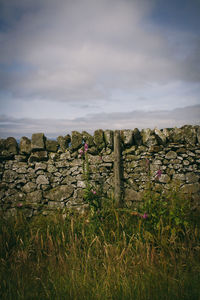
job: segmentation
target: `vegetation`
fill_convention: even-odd
[[[23,215],[23,208],[19,207],[19,215],[6,220],[2,217],[0,223],[0,299],[34,299],[56,299],[91,300],[110,299],[117,300],[129,299],[148,300],[196,300],[200,299],[200,228],[199,217],[192,212],[189,199],[182,199],[175,187],[166,194],[154,189],[151,180],[143,201],[137,211],[115,208],[112,202],[102,198],[101,191],[91,184],[87,153],[88,147],[86,143],[80,153],[83,160],[83,174],[86,184],[84,191],[84,199],[90,208],[83,214],[72,211],[61,211],[48,216],[36,216],[27,220]],[[158,170],[155,177],[158,181],[162,171]]]
[[[64,218],[62,212],[46,217],[42,216],[36,216],[29,220],[25,219],[20,211],[17,217],[7,220],[1,218],[0,233],[0,251],[1,255],[0,268],[0,299],[7,299],[95,299],[154,299],[200,299],[200,258],[199,225],[195,217],[189,219],[187,214],[182,214],[183,222],[172,222],[169,211],[165,210],[165,216],[160,209],[155,212],[160,215],[159,222],[148,213],[141,213],[123,209],[119,210],[111,207],[109,209],[103,208],[100,212],[92,210],[82,215],[69,211]]]

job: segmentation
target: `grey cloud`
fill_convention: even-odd
[[[145,128],[153,128],[157,126],[159,128],[164,128],[177,126],[177,128],[186,124],[200,125],[200,105],[195,106],[193,106],[182,108],[178,108],[171,111],[154,111],[148,112],[136,111],[132,111],[128,113],[113,113],[107,114],[105,113],[89,115],[85,117],[71,120],[63,119],[60,120],[56,119],[30,119],[26,118],[22,119],[11,118],[7,116],[0,116],[0,134],[1,138],[12,136],[19,138],[25,135],[30,137],[35,132],[44,132],[47,137],[56,137],[60,135],[65,135],[73,130],[77,130],[80,131],[85,130],[91,133],[95,130],[100,128],[105,129],[132,129],[136,127],[140,129]]]
[[[177,80],[199,80],[197,66],[198,54],[192,53],[189,58],[180,61],[176,56],[173,49],[169,46],[166,33],[145,20],[153,8],[154,1],[103,0],[99,1],[95,0],[69,1],[26,1],[13,0],[14,7],[18,7],[18,19],[9,3],[4,8],[11,25],[13,18],[14,26],[10,26],[9,30],[0,33],[0,40],[2,41],[0,63],[7,64],[11,61],[18,62],[27,69],[23,72],[17,70],[14,66],[12,71],[0,71],[0,88],[11,92],[14,97],[20,97],[28,100],[35,98],[46,99],[54,101],[91,101],[95,99],[109,99],[113,89],[119,88],[125,90],[134,91],[134,87],[145,86],[150,82],[161,84]],[[195,37],[193,43],[197,43]],[[187,61],[191,61],[190,65]]]

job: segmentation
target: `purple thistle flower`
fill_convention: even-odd
[[[88,150],[88,144],[86,143],[85,142],[84,147],[85,152],[89,151]]]
[[[91,191],[95,196],[96,192],[95,190],[91,190]]]
[[[163,172],[159,169],[156,173],[155,178],[158,179],[161,177],[162,173]]]
[[[79,155],[81,155],[81,157],[84,153],[85,152],[81,149],[80,148]]]
[[[17,207],[21,208],[19,207],[22,207],[22,203],[19,203],[18,202]]]
[[[146,213],[144,213],[141,217],[144,219],[148,218],[148,214]]]

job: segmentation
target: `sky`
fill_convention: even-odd
[[[97,129],[119,129],[180,127],[186,124],[200,125],[200,0],[55,0],[0,0],[0,138],[30,136],[36,132],[44,132],[47,137],[54,138],[60,135],[65,135],[74,130],[92,132]]]

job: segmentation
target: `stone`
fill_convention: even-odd
[[[15,161],[20,162],[26,162],[27,160],[27,156],[23,155],[15,155]]]
[[[24,154],[29,155],[31,152],[31,140],[26,137],[22,137],[20,140],[20,144],[19,146],[21,155],[22,154]]]
[[[92,148],[90,147],[94,146],[94,141],[92,135],[91,136],[88,132],[84,131],[82,133],[82,137],[84,141],[88,144],[89,148]]]
[[[200,191],[200,187],[199,183],[195,183],[191,184],[186,184],[181,187],[180,190],[181,191],[184,193],[189,195],[193,193],[198,193]]]
[[[99,129],[100,130],[96,130],[94,133],[94,142],[98,149],[98,150],[102,150],[104,147],[105,149],[104,136],[103,130]]]
[[[198,182],[200,177],[198,175],[191,172],[187,173],[186,173],[185,177],[186,175],[186,182],[189,183],[194,183]]]
[[[111,155],[105,155],[101,157],[99,155],[98,159],[99,157],[98,163],[102,161],[101,160],[104,162],[113,162],[114,160],[114,153],[109,154]]]
[[[142,199],[142,193],[140,192],[138,192],[132,189],[126,189],[125,191],[124,200],[125,202],[130,201],[141,201]]]
[[[43,133],[34,133],[33,135],[32,133],[31,146],[31,150],[35,151],[38,150],[44,150],[45,148],[45,141],[46,139]]]
[[[163,149],[161,145],[153,145],[149,147],[149,152],[156,153],[162,151],[162,149]]]
[[[47,168],[47,164],[43,163],[40,163],[36,162],[35,167],[35,171],[40,170],[46,170]]]
[[[34,151],[36,152],[32,152],[30,157],[29,158],[29,163],[35,162],[46,161],[48,160],[48,155],[47,151]]]
[[[88,161],[90,165],[99,165],[102,161],[100,157],[101,156],[94,155],[94,156],[90,154],[88,156]],[[80,164],[78,165],[81,165],[81,161]]]
[[[166,159],[170,160],[171,159],[175,159],[177,157],[177,153],[173,151],[171,151],[167,152],[167,154],[165,156]]]
[[[72,131],[71,145],[73,150],[76,150],[80,148],[83,144],[83,137],[81,133],[80,135],[80,133],[76,131]]]
[[[170,177],[166,174],[161,174],[161,177],[159,178],[159,182],[164,183],[169,183],[170,181]]]
[[[106,145],[108,148],[113,149],[114,139],[114,135],[113,131],[109,130],[105,130],[104,133],[104,137]]]
[[[3,174],[3,181],[10,183],[14,182],[18,176],[18,175],[15,171],[11,170],[5,170]]]
[[[183,160],[183,164],[184,166],[188,166],[190,164],[188,160]]]
[[[58,142],[53,140],[46,140],[46,150],[50,152],[57,152],[58,148]]]
[[[184,141],[184,136],[182,130],[180,128],[174,127],[170,132],[170,141],[171,141],[175,143],[183,143]]]
[[[157,128],[155,128],[154,131],[155,135],[157,140],[160,145],[166,145],[166,137],[164,133]]]
[[[68,144],[68,139],[65,138],[67,137],[60,136],[57,138],[57,142],[59,147],[62,152],[66,152],[64,151],[67,149],[69,142]]]
[[[139,147],[142,143],[142,137],[139,130],[137,129],[139,128],[135,128],[133,131],[133,142],[135,145],[139,145]]]
[[[148,147],[154,146],[158,144],[155,136],[152,131],[148,128],[147,129],[143,129],[141,132],[142,140],[144,145]]]
[[[8,137],[5,141],[5,146],[7,150],[10,154],[14,155],[18,154],[18,145],[16,139],[12,137]]]
[[[58,169],[53,165],[48,164],[47,170],[49,173],[53,173],[57,172]]]
[[[72,196],[74,189],[71,185],[61,185],[47,191],[43,192],[45,198],[50,200],[53,201],[63,201],[67,199],[71,196]]]
[[[71,155],[69,150],[66,150],[66,152],[61,154],[60,156],[60,160],[71,160]]]
[[[184,139],[185,143],[191,145],[195,145],[197,141],[197,135],[196,131],[194,127],[190,125],[186,125],[182,127],[181,128],[183,136],[184,134]]]
[[[135,154],[136,148],[136,146],[132,146],[131,148],[126,149],[121,153],[124,155]]]
[[[22,191],[26,193],[29,193],[35,191],[37,187],[35,183],[31,182],[26,183],[22,188]]]
[[[129,147],[129,146],[133,145],[133,131],[131,130],[122,130],[121,133],[122,140],[125,146]]]
[[[63,202],[53,201],[49,201],[48,204],[49,207],[52,208],[56,209],[57,207],[57,209],[60,208],[61,209],[65,207],[65,203]]]
[[[173,176],[173,180],[178,181],[185,181],[185,174],[174,174]]]
[[[44,175],[39,175],[36,180],[36,183],[39,185],[45,184],[43,185],[49,184],[49,179]]]
[[[33,204],[41,203],[43,198],[42,193],[42,191],[38,190],[31,192],[27,194],[26,199],[25,199],[27,203],[35,203]]]
[[[77,181],[77,187],[82,188],[86,188],[86,185],[85,181]]]

